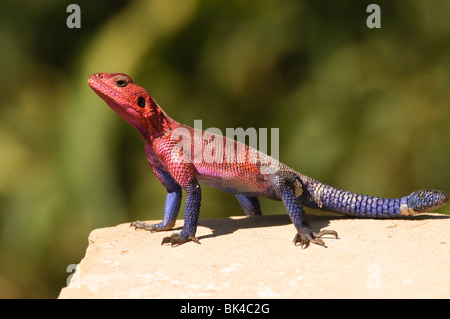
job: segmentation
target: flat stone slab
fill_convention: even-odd
[[[321,229],[332,229],[338,232],[340,239],[324,238],[327,248],[315,245],[303,249],[293,244],[295,230],[287,215],[201,219],[196,233],[202,244],[190,242],[174,248],[167,245],[161,246],[161,240],[173,232],[152,233],[132,228],[127,224],[98,229],[91,232],[86,253],[68,287],[62,289],[59,298],[298,298],[450,298],[450,215],[427,214],[407,219],[355,219],[343,217],[309,215],[309,222],[314,231]],[[184,221],[178,220],[174,231],[180,231]]]

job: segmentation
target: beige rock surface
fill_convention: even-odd
[[[62,289],[59,298],[393,298],[450,298],[450,216],[429,214],[409,219],[379,220],[309,215],[309,221],[315,232],[323,228],[337,230],[340,239],[326,238],[327,249],[313,244],[308,249],[293,246],[292,240],[296,232],[287,215],[201,219],[197,232],[201,245],[190,242],[175,248],[160,245],[163,238],[172,232],[152,233],[140,230],[136,231],[127,224],[94,230],[90,235],[86,255],[78,266],[69,286]],[[175,230],[179,230],[184,222],[178,220]]]

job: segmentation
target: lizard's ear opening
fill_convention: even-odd
[[[146,106],[146,102],[144,97],[140,96],[139,97],[137,101],[138,106],[142,108],[145,108]]]

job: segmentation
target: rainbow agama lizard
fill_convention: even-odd
[[[170,118],[159,106],[146,90],[132,82],[131,78],[125,74],[96,73],[89,77],[88,84],[104,101],[126,121],[139,131],[145,143],[145,153],[150,164],[158,179],[167,190],[163,221],[153,225],[138,221],[134,222],[132,226],[153,232],[169,230],[173,228],[180,209],[183,188],[187,195],[184,216],[184,225],[181,231],[163,239],[162,244],[167,243],[176,246],[189,241],[200,242],[195,238],[201,203],[201,183],[226,192],[234,193],[246,216],[261,215],[260,205],[257,197],[264,197],[282,201],[297,231],[293,242],[305,248],[311,243],[326,246],[320,237],[327,235],[338,236],[334,230],[323,230],[317,233],[313,233],[305,218],[304,206],[358,217],[381,218],[407,216],[436,209],[446,204],[449,198],[447,194],[438,190],[420,190],[400,198],[382,198],[352,193],[323,184],[294,170],[261,152],[237,141],[221,136],[213,136],[201,131],[204,137],[200,143],[192,143],[192,152],[178,147],[181,137],[175,133],[181,131],[194,136],[195,130]],[[202,151],[213,139],[224,147],[220,161],[197,161],[193,158],[197,151]],[[234,155],[227,157],[231,151]],[[232,145],[231,149],[225,145]]]

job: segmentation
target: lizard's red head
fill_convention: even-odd
[[[158,130],[157,125],[160,121],[158,118],[162,111],[146,90],[132,82],[132,80],[128,75],[119,73],[110,74],[108,73],[95,73],[90,76],[88,80],[89,86],[114,110],[126,121],[138,129],[141,133]]]

